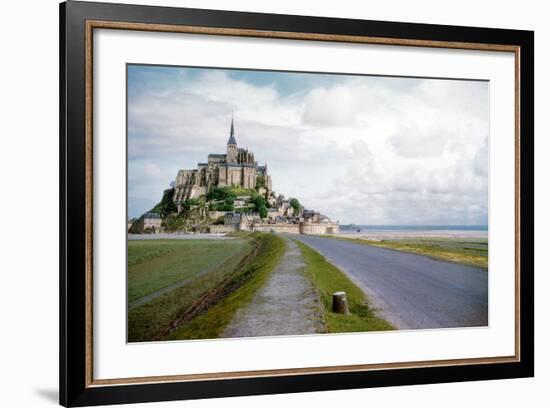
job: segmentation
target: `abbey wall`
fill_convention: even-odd
[[[258,178],[262,177],[262,184],[267,190],[268,194],[271,190],[271,179],[267,172],[267,165],[261,166],[255,161],[253,152],[238,147],[234,132],[234,124],[232,119],[229,138],[225,154],[210,153],[206,163],[198,163],[197,169],[179,170],[175,180],[175,187],[174,202],[177,204],[193,198],[197,198],[208,193],[212,189],[218,187],[238,187],[248,189],[255,189],[258,185]]]
[[[177,214],[190,218],[187,211],[201,212],[199,219],[193,218],[191,228],[195,229],[200,223],[212,233],[229,233],[239,231],[321,235],[326,234],[338,234],[339,224],[317,211],[305,209],[296,198],[286,198],[280,194],[276,196],[272,189],[272,182],[267,170],[267,165],[259,166],[252,151],[238,147],[235,135],[234,123],[232,119],[225,153],[210,153],[206,162],[197,164],[196,169],[183,169],[178,171],[174,184],[173,201],[177,209]],[[212,189],[228,187],[250,190],[242,193],[234,193],[230,200],[226,197],[222,199],[207,198]],[[161,219],[148,221],[155,224],[155,230],[161,228]]]

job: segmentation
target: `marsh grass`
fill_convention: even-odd
[[[413,253],[451,262],[488,269],[488,241],[484,238],[405,238],[395,239],[375,240],[358,237],[329,236],[328,238],[353,241],[357,243],[389,249]]]

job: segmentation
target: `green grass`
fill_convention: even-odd
[[[226,237],[243,238],[249,237],[252,233],[251,232],[243,231],[236,231],[234,232],[228,233],[225,235]]]
[[[393,330],[393,326],[383,319],[376,316],[374,311],[369,305],[368,300],[362,290],[358,287],[341,271],[329,262],[320,254],[308,246],[297,241],[303,257],[306,263],[305,273],[313,282],[318,289],[328,333],[361,332],[370,331]],[[350,314],[346,315],[332,313],[332,294],[338,291],[345,291]]]
[[[243,250],[249,244],[243,240],[144,240],[128,241],[128,301],[132,302],[146,295],[156,291],[178,281],[192,277],[219,264],[228,257]]]
[[[350,240],[362,244],[418,254],[456,263],[488,269],[488,240],[485,238],[414,238],[389,239],[380,241],[357,237],[357,238],[337,236],[331,236],[329,237],[335,239]]]
[[[241,267],[227,286],[236,288],[209,308],[205,312],[182,324],[170,335],[168,339],[206,339],[217,338],[221,336],[225,328],[231,321],[237,310],[249,304],[257,290],[264,285],[271,272],[278,263],[285,251],[286,244],[282,238],[271,234],[254,233],[249,236],[257,242],[257,250],[254,257]]]
[[[128,342],[161,340],[169,330],[173,322],[199,299],[233,277],[240,264],[252,251],[255,245],[251,240],[211,240],[207,242],[191,240],[155,240],[153,241],[130,241],[131,244],[138,243],[143,245],[132,246],[133,250],[128,258],[129,264],[128,287],[133,289],[133,298],[138,293],[148,293],[180,279],[184,276],[195,276],[190,282],[128,311]],[[201,266],[212,269],[205,273],[199,273]],[[149,270],[147,268],[135,269],[138,265],[146,265],[151,268],[158,268]],[[146,277],[153,277],[152,282],[147,282]],[[163,272],[171,277],[164,276]]]

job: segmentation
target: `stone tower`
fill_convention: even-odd
[[[234,123],[233,118],[232,116],[230,131],[230,135],[227,144],[227,155],[226,157],[227,163],[236,163],[237,161],[237,153],[238,155],[237,143],[234,134]]]

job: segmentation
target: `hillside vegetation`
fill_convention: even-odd
[[[175,188],[164,190],[161,201],[148,212],[158,214],[163,218],[162,225],[166,232],[208,232],[210,224],[223,224],[223,220],[209,218],[209,211],[242,212],[257,212],[263,218],[267,217],[269,204],[265,196],[254,189],[247,189],[235,187],[214,188],[206,195],[196,198],[191,198],[180,203],[180,213],[174,202]],[[144,214],[134,222],[128,231],[132,234],[138,234],[152,232],[144,230]],[[238,208],[235,207],[235,201],[240,197],[246,197],[246,206]],[[294,205],[300,206],[296,199]]]

